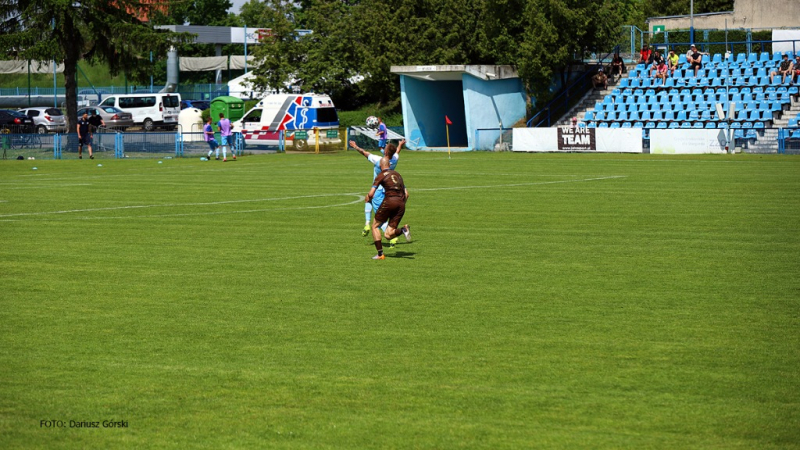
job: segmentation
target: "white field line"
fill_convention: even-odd
[[[176,217],[190,215],[211,215],[269,211],[274,210],[301,209],[315,209],[350,205],[362,201],[365,194],[356,192],[349,193],[323,194],[255,199],[210,202],[180,203],[118,206],[114,207],[48,211],[24,213],[0,214],[0,221],[16,220],[10,218],[67,214],[87,212],[98,212],[158,208],[170,208],[190,206],[207,206],[292,200],[341,196],[357,196],[358,200],[332,205],[312,206],[288,208],[277,208],[235,211],[194,213],[179,213],[136,217]],[[412,192],[427,192],[474,189],[489,189],[572,183],[587,182],[614,179],[627,178],[627,175],[612,176],[567,180],[547,181],[523,183],[463,186],[413,189]],[[132,218],[129,216],[120,216],[119,218]]]

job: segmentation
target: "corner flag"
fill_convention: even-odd
[[[447,125],[452,125],[452,123],[450,119],[449,119],[447,115],[446,114],[445,119]]]

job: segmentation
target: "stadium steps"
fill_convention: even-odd
[[[579,121],[583,121],[586,111],[593,109],[596,102],[602,102],[605,96],[612,93],[622,79],[629,77],[627,72],[620,77],[608,83],[608,89],[592,89],[586,93],[582,99],[552,126],[559,126],[570,125],[572,117],[577,117]],[[628,71],[636,67],[635,66],[628,66]]]
[[[780,118],[774,120],[773,123],[775,128],[784,128],[788,126],[788,122],[790,119],[797,118],[800,113],[800,97],[794,97],[789,105],[791,105],[789,110],[782,113]]]

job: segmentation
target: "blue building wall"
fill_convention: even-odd
[[[469,141],[469,148],[474,149],[490,149],[481,141],[498,139],[500,131],[475,131],[482,129],[495,129],[503,127],[509,128],[518,121],[524,118],[526,113],[526,99],[521,79],[510,79],[486,81],[464,73],[462,78],[465,109],[467,113],[467,126]]]
[[[526,115],[526,99],[521,79],[492,80],[488,81],[463,73],[461,81],[426,81],[407,76],[401,74],[401,96],[405,133],[409,148],[444,148],[448,145],[444,117],[450,118],[452,124],[449,128],[451,147],[459,147],[466,150],[481,149],[491,149],[494,142],[500,135],[498,128],[500,123],[505,127],[510,127]],[[476,139],[476,130],[493,127],[494,131],[480,131]]]
[[[450,138],[451,146],[466,146],[468,142],[466,128],[464,101],[461,81],[425,81],[401,75],[401,98],[405,131],[406,138],[409,143],[409,148],[432,147],[447,147],[447,138],[445,124],[445,116],[449,117],[454,125],[450,127]]]

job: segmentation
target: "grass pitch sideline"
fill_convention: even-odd
[[[382,448],[386,447],[491,448],[652,447],[797,448],[800,375],[799,258],[800,158],[773,156],[721,156],[458,154],[451,160],[440,154],[403,153],[399,167],[411,190],[406,221],[412,224],[415,241],[388,251],[387,261],[371,261],[375,249],[361,234],[364,196],[371,182],[369,163],[353,153],[331,155],[269,155],[224,164],[197,160],[133,161],[9,161],[0,163],[0,226],[4,232],[0,343],[0,444],[3,448],[148,447]],[[69,421],[127,421],[128,427],[89,429],[69,427]],[[66,427],[41,427],[45,418],[66,421]]]

